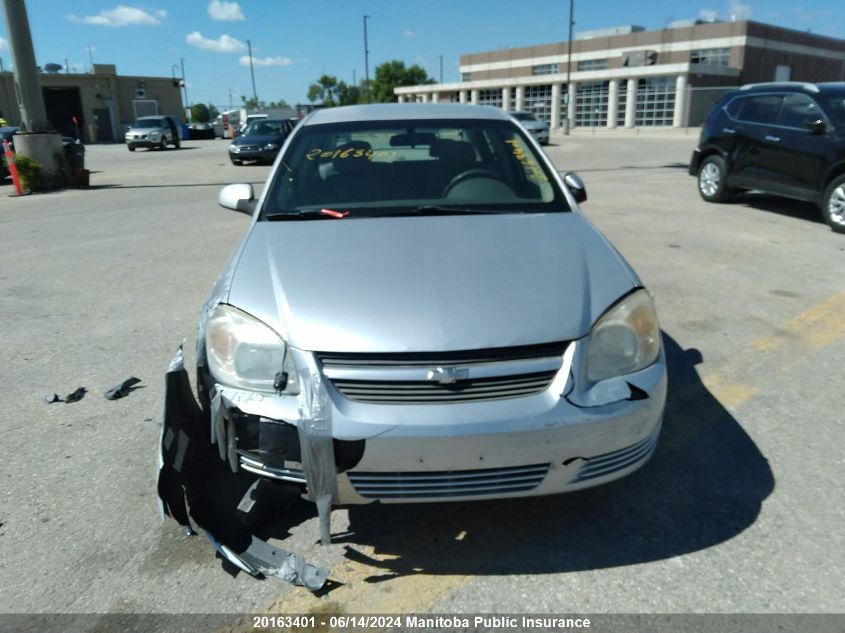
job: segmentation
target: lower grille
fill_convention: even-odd
[[[260,146],[242,145],[240,146],[237,147],[239,148],[235,151],[242,152],[251,152],[260,151],[261,147]]]
[[[654,434],[635,444],[625,448],[593,457],[580,469],[576,477],[569,483],[577,483],[591,479],[605,476],[624,469],[646,458],[655,448],[659,434],[659,430]]]
[[[358,494],[368,499],[433,499],[493,495],[529,491],[537,487],[543,480],[551,464],[547,463],[527,466],[474,470],[423,472],[349,472],[347,476]]]

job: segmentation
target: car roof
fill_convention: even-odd
[[[759,91],[770,91],[774,90],[781,91],[812,93],[814,94],[832,92],[842,92],[845,88],[845,82],[828,82],[814,83],[806,82],[790,81],[788,82],[768,82],[749,84],[739,87],[739,91],[745,92],[750,91],[754,92]]]
[[[428,103],[424,104],[376,104],[323,108],[315,111],[302,123],[306,125],[366,121],[380,121],[418,119],[470,119],[509,120],[509,115],[498,108],[487,106],[447,103],[441,104]]]

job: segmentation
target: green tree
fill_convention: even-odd
[[[395,87],[428,84],[436,83],[422,67],[416,64],[406,68],[404,61],[392,60],[383,63],[376,67],[374,77],[370,84],[370,97],[372,102],[396,102],[399,98],[393,93]]]
[[[249,110],[262,109],[266,107],[266,103],[261,101],[256,100],[254,97],[248,98],[244,95],[241,95],[241,98],[243,107]]]
[[[362,91],[360,86],[351,85],[341,81],[338,84],[337,89],[338,105],[355,105],[361,103],[362,99]]]
[[[210,121],[211,117],[209,109],[205,104],[198,103],[191,106],[190,110],[191,112],[191,121],[195,123],[205,123]]]
[[[212,104],[209,103],[208,106],[209,115],[210,119],[211,120],[215,119],[220,113],[217,107],[216,107]]]
[[[336,77],[323,74],[316,83],[312,83],[309,87],[307,95],[308,100],[313,103],[319,101],[324,107],[332,107],[338,105],[338,81]]]

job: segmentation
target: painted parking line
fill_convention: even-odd
[[[831,296],[778,327],[774,333],[755,340],[710,371],[705,371],[701,380],[715,398],[728,408],[736,407],[765,390],[769,377],[775,371],[779,376],[788,373],[811,358],[814,353],[845,336],[845,290]]]

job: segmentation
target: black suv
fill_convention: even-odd
[[[690,175],[697,175],[699,192],[705,201],[721,202],[737,191],[752,189],[813,202],[819,205],[828,224],[835,232],[845,232],[845,83],[809,83],[785,82],[747,85],[726,94],[717,102],[703,122],[698,145],[694,151],[689,169]]]

